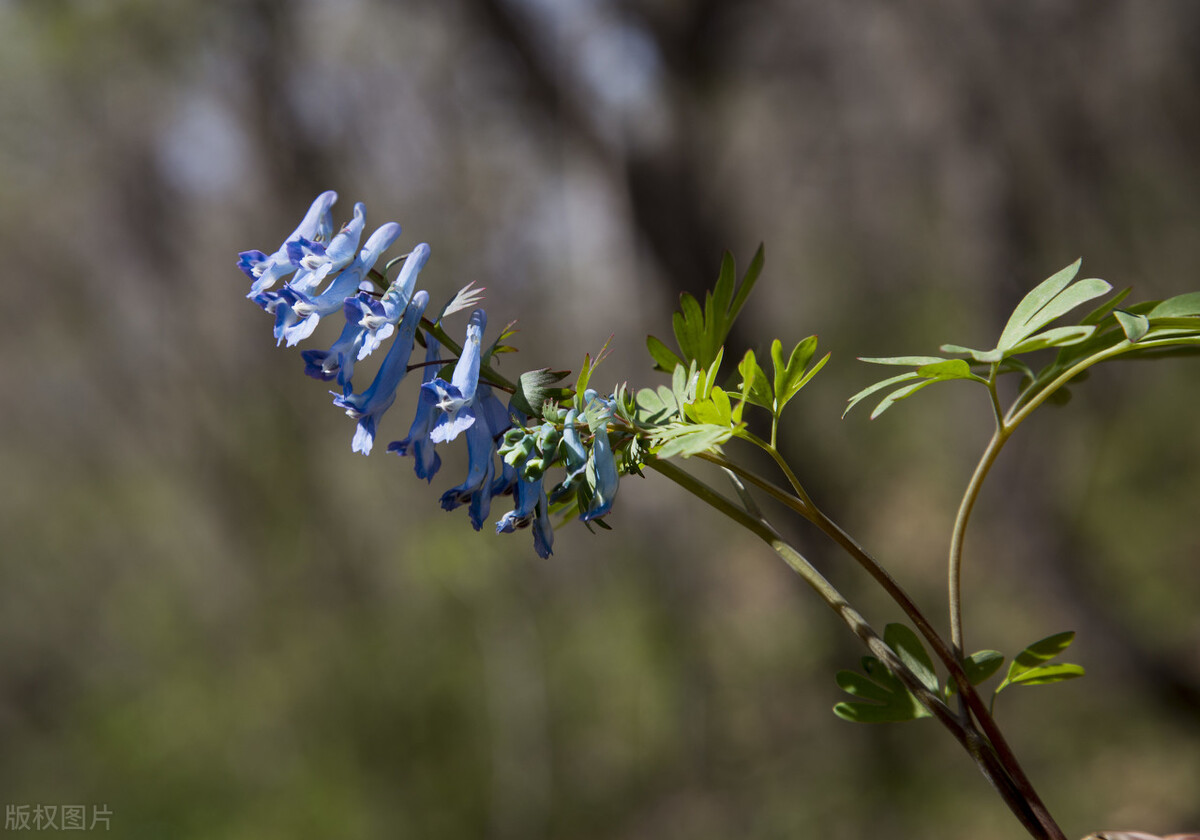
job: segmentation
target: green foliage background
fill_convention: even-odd
[[[989,407],[972,386],[946,385],[873,421],[840,415],[845,399],[877,375],[853,357],[932,352],[944,341],[988,347],[1023,291],[1082,253],[1085,271],[1154,299],[1196,289],[1200,261],[1200,9],[1188,2],[950,4],[706,2],[696,4],[207,0],[0,1],[0,250],[5,256],[0,338],[0,804],[108,804],[114,836],[156,838],[547,838],[1020,837],[1018,825],[931,721],[868,729],[836,720],[834,672],[858,663],[856,643],[771,555],[657,479],[624,481],[610,532],[560,531],[551,561],[538,562],[525,539],[475,534],[393,458],[350,454],[351,426],[291,352],[277,350],[233,263],[236,250],[274,247],[319,189],[339,189],[338,219],[364,199],[371,223],[400,220],[407,244],[432,243],[427,279],[436,301],[472,279],[488,287],[491,323],[521,318],[519,369],[574,366],[613,334],[615,351],[592,381],[661,385],[644,350],[645,333],[667,335],[676,292],[712,284],[726,246],[745,264],[764,240],[767,267],[726,355],[738,360],[753,336],[820,337],[832,360],[790,407],[780,438],[810,491],[939,615],[947,537],[958,495],[989,432]],[[1000,699],[1000,720],[1068,834],[1131,827],[1164,832],[1200,826],[1199,369],[1184,361],[1097,370],[1064,410],[1044,410],[1003,454],[967,537],[968,645],[1009,651],[1069,627],[1086,679]],[[898,617],[834,553],[810,552],[878,627]],[[396,406],[381,434],[401,436],[411,404]]]

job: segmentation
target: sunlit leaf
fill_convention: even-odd
[[[669,373],[673,371],[676,366],[683,364],[679,357],[660,340],[652,335],[648,335],[646,341],[648,350],[656,365],[654,369]]]
[[[867,397],[879,391],[896,384],[909,381],[920,378],[918,374],[914,372],[908,372],[875,383],[862,390],[849,399],[848,404],[842,415],[843,419],[849,411],[858,403]]]
[[[1045,638],[1033,643],[1020,652],[1011,663],[1006,677],[996,690],[997,694],[1009,685],[1018,683],[1029,684],[1043,684],[1082,675],[1083,669],[1079,666],[1072,666],[1066,670],[1049,672],[1043,675],[1051,677],[1057,674],[1069,674],[1055,679],[1040,679],[1036,672],[1045,667],[1044,663],[1061,655],[1073,642],[1075,635],[1074,631],[1066,631]]]

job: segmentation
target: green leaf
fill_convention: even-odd
[[[1006,355],[1030,336],[1074,308],[1111,290],[1111,285],[1097,278],[1089,278],[1072,283],[1081,263],[1077,260],[1074,264],[1052,276],[1029,293],[1018,305],[1005,328],[997,345],[997,349],[1004,351]]]
[[[1144,337],[1150,328],[1150,320],[1144,315],[1138,314],[1116,309],[1112,313],[1130,342],[1135,343]]]
[[[676,423],[654,431],[651,436],[651,443],[660,459],[668,459],[678,456],[686,458],[699,453],[712,451],[733,436],[735,430],[727,426],[704,424],[694,424]]]
[[[682,356],[682,362],[696,361],[701,369],[709,368],[723,344],[733,323],[757,280],[763,264],[763,250],[761,245],[739,285],[734,283],[735,269],[732,255],[725,253],[715,290],[706,293],[703,309],[695,297],[688,293],[680,295],[680,310],[674,314],[672,321],[674,334]],[[669,360],[655,355],[653,348],[650,353],[661,363]]]
[[[1200,292],[1192,292],[1170,298],[1158,304],[1147,314],[1152,319],[1165,317],[1200,316]]]
[[[541,418],[543,405],[547,398],[561,389],[555,389],[551,387],[569,375],[570,371],[554,371],[546,368],[522,373],[518,381],[518,387],[511,400],[513,406],[528,416]]]
[[[856,394],[849,399],[848,404],[842,415],[843,419],[855,405],[867,397],[894,384],[920,378],[918,374],[914,372],[908,372],[874,383]]]
[[[682,366],[676,367],[672,375],[672,389],[677,403],[681,409],[695,400],[697,386],[700,374],[696,369],[696,364],[693,360],[690,368],[686,369]]]
[[[1048,667],[1043,664],[1056,658],[1070,646],[1075,636],[1074,631],[1066,631],[1045,638],[1033,643],[1020,652],[1010,665],[1006,679],[996,688],[996,695],[1010,684],[1043,684],[1082,675],[1083,669],[1079,666],[1070,666],[1064,670],[1057,670],[1060,666],[1044,671]]]
[[[896,390],[884,397],[872,412],[869,419],[875,419],[897,402],[907,398],[929,385],[942,380],[936,379],[923,379],[923,380],[903,387]]]
[[[636,396],[637,411],[636,418],[637,422],[644,426],[652,426],[663,425],[678,418],[679,414],[679,408],[672,391],[665,386],[659,386],[657,391],[648,388],[639,390]]]
[[[949,361],[943,357],[933,356],[898,356],[896,357],[858,357],[860,361],[876,364],[919,367],[945,361]]]
[[[817,337],[812,335],[798,343],[790,354],[787,363],[783,362],[781,342],[777,339],[771,344],[771,355],[774,367],[774,399],[772,410],[776,417],[780,415],[784,407],[799,390],[822,368],[829,358],[828,354],[818,362],[816,366],[807,372],[806,369],[816,351]]]
[[[770,385],[765,372],[758,364],[753,350],[748,350],[737,368],[742,378],[742,385],[741,389],[747,401],[753,404],[769,410],[773,408],[773,396]]]
[[[728,427],[733,426],[731,403],[727,394],[724,390],[714,386],[708,399],[697,399],[692,403],[683,407],[685,415],[697,423]]]
[[[971,370],[970,366],[964,359],[952,359],[935,362],[920,366],[916,372],[919,376],[939,380],[968,379],[987,384],[987,380],[974,374]]]
[[[1066,346],[1082,342],[1091,336],[1096,329],[1096,326],[1064,326],[1050,329],[1024,339],[1013,347],[1005,351],[1005,355],[1013,355],[1035,351],[1058,346]]]
[[[1005,657],[999,652],[994,650],[981,650],[970,655],[961,662],[965,674],[971,685],[979,685],[992,676],[1002,665]],[[957,684],[952,680],[948,680],[946,688],[946,695],[949,696],[957,692]]]
[[[979,685],[993,675],[1003,664],[1005,657],[999,651],[991,650],[982,650],[972,654],[963,661],[963,668],[969,682],[973,685]]]
[[[1010,684],[1028,686],[1050,684],[1085,676],[1085,669],[1080,665],[1068,663],[1045,665],[1033,668],[1025,672],[1015,680],[1011,680]]]
[[[715,358],[706,370],[703,380],[698,390],[698,396],[702,398],[707,398],[713,387],[716,381],[723,357],[724,347],[718,347]]]
[[[929,714],[895,676],[876,658],[868,656],[861,660],[866,676],[846,669],[837,673],[836,680],[840,688],[850,694],[874,702],[860,703],[843,702],[836,705],[833,710],[836,715],[851,722],[870,723],[907,721],[929,716]]]
[[[1003,359],[1004,355],[1003,351],[995,349],[984,351],[953,344],[945,344],[940,347],[942,352],[956,354],[969,355],[976,361],[980,363],[989,364],[999,362]]]
[[[648,350],[656,364],[654,369],[669,373],[673,371],[675,367],[683,363],[678,356],[660,340],[652,335],[648,335],[646,341]]]
[[[884,642],[893,649],[904,663],[930,691],[936,691],[939,685],[932,661],[915,632],[905,625],[897,623],[890,623],[885,627]]]

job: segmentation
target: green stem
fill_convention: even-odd
[[[962,559],[966,528],[974,506],[987,475],[1009,436],[1009,432],[1002,424],[996,430],[975,469],[961,501],[952,531],[949,554],[949,603],[951,639],[955,654],[960,660],[965,654],[965,646],[962,616],[961,583]]]
[[[905,686],[918,700],[960,743],[1031,835],[1042,840],[1065,840],[1065,836],[1036,799],[1032,801],[1011,774],[992,744],[969,723],[956,716],[937,694],[927,688],[840,593],[793,547],[786,543],[766,521],[751,515],[713,490],[705,484],[669,462],[653,459],[644,465],[662,474],[762,539],[813,589],[867,647]]]

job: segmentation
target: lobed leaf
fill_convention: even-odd
[[[894,384],[920,378],[916,372],[908,372],[874,383],[856,394],[849,399],[848,404],[842,415],[843,419],[855,405],[867,397]]]
[[[769,410],[773,408],[773,396],[770,385],[765,372],[758,364],[753,350],[748,350],[738,366],[738,370],[743,379],[741,389],[746,401]]]
[[[868,656],[861,660],[866,675],[844,670],[837,673],[836,680],[840,688],[850,694],[873,702],[861,703],[842,702],[834,706],[833,712],[844,720],[861,723],[899,722],[926,717],[931,715],[890,671],[876,658]]]
[[[662,459],[669,459],[677,456],[686,458],[699,453],[712,451],[733,436],[735,430],[727,426],[704,424],[694,424],[676,423],[657,430],[652,434],[651,441],[657,456]]]

